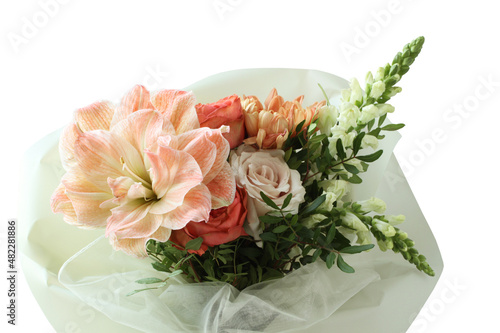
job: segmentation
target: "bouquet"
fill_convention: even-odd
[[[342,91],[339,103],[330,100],[320,84],[325,98],[304,107],[304,95],[287,102],[274,88],[263,102],[255,95],[232,95],[213,103],[197,104],[193,92],[166,90],[152,93],[142,86],[135,86],[116,107],[111,102],[98,102],[76,111],[74,123],[64,129],[59,145],[61,160],[66,172],[51,199],[52,211],[63,214],[66,223],[89,229],[105,228],[105,234],[114,249],[135,257],[152,259],[152,267],[159,273],[154,277],[145,276],[135,282],[145,286],[127,293],[131,298],[141,291],[160,291],[180,280],[208,288],[220,282],[241,291],[266,289],[270,282],[277,280],[303,279],[323,267],[364,279],[356,291],[375,279],[349,264],[353,254],[369,251],[377,244],[382,251],[391,250],[428,275],[434,276],[434,272],[408,235],[397,226],[406,220],[403,215],[387,215],[385,202],[375,196],[355,201],[351,197],[354,188],[363,181],[362,175],[385,153],[378,147],[386,132],[396,131],[405,125],[387,122],[387,114],[395,110],[387,101],[402,90],[396,85],[420,52],[424,41],[421,36],[403,48],[389,64],[366,76],[364,92],[356,79],[352,80],[349,88]],[[208,311],[205,315],[216,324],[214,331],[237,329],[251,331],[263,330],[280,321],[278,311],[268,313],[263,321],[245,320],[254,309],[247,306],[233,311],[231,323],[222,319],[222,312]],[[281,307],[293,307],[285,301]]]

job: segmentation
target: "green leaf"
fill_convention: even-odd
[[[147,288],[136,290],[133,291],[125,295],[127,296],[131,296],[138,293],[143,291],[150,290],[159,289],[155,287],[150,287],[152,288]]]
[[[378,127],[380,127],[383,123],[385,120],[387,116],[387,113],[379,117],[378,123]]]
[[[312,256],[312,262],[315,262],[320,255],[321,255],[322,251],[321,249],[317,249]]]
[[[381,130],[390,131],[395,131],[400,129],[404,127],[406,125],[402,123],[399,124],[389,124],[381,128]]]
[[[337,260],[337,265],[339,269],[346,273],[353,273],[355,272],[354,268],[353,268],[346,263],[341,255],[339,253]]]
[[[326,199],[326,195],[322,195],[318,197],[312,202],[312,203],[303,210],[301,214],[304,215],[314,212]]]
[[[336,256],[334,252],[330,252],[327,257],[326,260],[326,264],[328,269],[329,269],[333,266],[335,262]]]
[[[165,272],[169,272],[169,267],[166,266],[158,262],[154,262],[153,261],[152,266],[155,270]]]
[[[136,283],[141,284],[152,284],[164,282],[162,279],[152,277],[150,278],[144,278],[136,281]]]
[[[285,153],[284,158],[285,162],[289,162],[288,161],[290,158],[293,151],[292,147],[291,149],[290,147]]]
[[[296,125],[295,132],[300,133],[301,130],[305,123],[305,120],[301,121],[297,126]]]
[[[354,175],[355,175],[359,173],[359,170],[354,166],[347,163],[343,163],[343,165],[346,170],[347,171],[353,174]]]
[[[291,192],[285,199],[281,208],[284,209],[288,206],[291,200],[293,195],[292,194]]]
[[[349,246],[344,248],[339,252],[343,253],[354,254],[362,252],[373,248],[374,246],[374,244],[368,244],[364,245],[354,246]]]
[[[260,233],[260,237],[263,241],[272,242],[276,242],[277,240],[277,235],[271,232],[265,232],[261,234]]]
[[[382,155],[383,151],[384,150],[379,150],[374,153],[368,155],[362,156],[357,156],[356,158],[364,162],[373,162],[375,161]]]
[[[259,220],[265,224],[274,224],[279,223],[283,221],[282,217],[278,216],[266,215],[264,215],[259,217]]]
[[[340,160],[343,160],[347,157],[346,156],[341,139],[339,139],[341,138],[337,139],[336,144],[337,154]]]
[[[328,137],[327,136],[326,134],[320,134],[322,135],[317,135],[309,139],[309,143],[311,144],[315,143],[320,142],[324,139]]]
[[[326,243],[330,244],[333,240],[335,236],[336,232],[336,225],[334,224],[332,224],[327,234],[326,241]]]
[[[271,231],[274,233],[281,233],[288,229],[288,226],[286,225],[281,225],[276,227]]]
[[[362,141],[366,133],[364,132],[362,132],[358,134],[353,141],[353,154],[356,155],[359,150],[361,146]]]
[[[199,250],[203,242],[203,238],[199,237],[198,238],[188,241],[185,246],[186,250],[192,250],[196,251]]]
[[[260,193],[261,197],[266,204],[272,208],[279,210],[279,207],[268,197],[261,191]]]

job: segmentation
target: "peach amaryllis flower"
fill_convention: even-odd
[[[303,95],[298,97],[292,101],[285,101],[283,97],[277,94],[277,90],[273,88],[265,101],[264,105],[254,96],[243,97],[242,103],[245,119],[245,124],[248,136],[244,143],[251,144],[255,144],[260,148],[270,149],[281,148],[283,144],[290,134],[294,136],[296,127],[304,120],[304,127],[309,126],[318,116],[318,112],[319,108],[325,105],[325,101],[317,102],[306,108],[302,107]]]
[[[229,145],[222,135],[225,128],[218,129],[200,128],[194,106],[196,102],[192,93],[172,90],[164,90],[152,95],[142,86],[136,86],[123,99],[116,109],[108,102],[100,102],[75,112],[75,123],[64,129],[60,142],[61,156],[66,172],[51,199],[52,211],[63,213],[65,222],[84,228],[106,228],[106,234],[114,248],[139,257],[147,256],[145,245],[149,238],[164,242],[169,238],[172,230],[181,229],[190,221],[207,221],[211,210],[229,205],[233,201],[235,193],[235,181],[228,163]]]

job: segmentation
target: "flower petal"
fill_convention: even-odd
[[[70,224],[79,226],[80,225],[77,221],[77,216],[71,201],[66,194],[66,189],[64,185],[60,184],[56,189],[53,194],[51,198],[51,208],[54,213],[63,213],[64,217],[64,221]]]
[[[111,243],[115,250],[120,250],[126,253],[126,254],[141,258],[143,257],[147,257],[146,244],[149,239],[154,239],[160,242],[165,242],[169,239],[171,232],[169,228],[160,227],[155,233],[148,237],[134,239],[130,238],[118,238],[116,235],[112,234],[109,237]]]
[[[161,225],[163,220],[161,215],[153,214],[147,214],[141,219],[126,227],[126,229],[117,230],[113,233],[119,238],[145,238],[149,237],[155,233]]]
[[[173,125],[178,135],[200,127],[195,107],[196,101],[194,94],[192,92],[188,92],[176,90],[162,90],[152,94],[151,101],[157,111],[165,115],[165,116]]]
[[[158,137],[176,133],[171,123],[154,110],[142,110],[133,113],[128,117],[114,126],[111,132],[127,140],[137,151],[142,153],[144,149],[149,148],[155,145],[158,139]]]
[[[233,201],[235,196],[236,188],[235,178],[229,163],[226,162],[222,169],[219,173],[212,181],[207,184],[207,188],[208,188],[211,194],[211,199],[212,209],[216,209],[230,205]]]
[[[89,180],[102,190],[109,188],[107,181],[108,177],[115,178],[122,176],[126,176],[145,185],[149,182],[149,176],[145,169],[142,158],[138,151],[127,141],[119,136],[107,131],[98,130],[84,133],[80,135],[75,144],[75,154],[77,163],[79,168]]]
[[[154,108],[150,101],[150,93],[144,86],[140,85],[136,85],[123,97],[120,104],[116,109],[116,111],[111,122],[111,128],[122,120],[127,118],[131,114],[136,111],[144,109],[154,109]]]
[[[177,136],[177,149],[184,151],[194,157],[200,168],[204,178],[209,172],[213,166],[217,156],[217,146],[209,139],[212,134],[212,130],[208,128],[201,128],[195,130],[189,131]]]
[[[147,151],[145,152],[151,164],[150,175],[151,175],[153,191],[160,200],[154,203],[151,212],[155,214],[164,214],[174,209],[183,203],[185,195],[194,187],[201,183],[203,178],[199,165],[193,157],[186,152],[180,151],[164,146],[160,146],[158,154]]]
[[[112,233],[127,238],[138,238],[133,231],[133,226],[146,217],[151,207],[150,203],[140,199],[128,201],[121,205],[111,210],[112,214],[108,221],[106,229],[106,237]]]
[[[76,161],[74,155],[74,151],[75,143],[78,137],[82,132],[79,127],[75,124],[70,124],[69,126],[65,127],[61,135],[59,142],[59,152],[62,164],[65,170],[69,170],[72,166],[76,165]]]
[[[84,132],[101,129],[104,130],[109,130],[112,118],[115,110],[115,106],[111,102],[105,101],[100,101],[92,104],[86,107],[76,110],[74,115],[76,123],[83,133]]]
[[[108,217],[111,215],[109,208],[102,208],[101,205],[113,198],[113,195],[109,192],[104,191],[87,180],[84,174],[77,168],[73,168],[63,176],[62,183],[65,188],[65,192],[72,204],[76,215],[76,224],[82,227],[92,229],[106,226]]]
[[[184,198],[183,204],[174,210],[164,215],[162,226],[175,230],[181,229],[188,223],[191,221],[195,222],[206,221],[209,219],[211,207],[211,197],[210,192],[206,186],[202,184],[200,184],[189,191]]]
[[[208,138],[211,142],[215,144],[217,153],[216,154],[216,158],[211,169],[205,176],[203,182],[205,184],[207,184],[213,180],[219,173],[227,162],[227,160],[230,150],[229,142],[224,138],[222,133],[220,129],[211,130],[211,134]]]

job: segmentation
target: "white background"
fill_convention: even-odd
[[[421,34],[427,38],[424,49],[409,73],[399,82],[404,91],[390,102],[397,107],[390,120],[407,123],[395,152],[441,249],[445,270],[436,288],[409,332],[450,332],[493,331],[497,326],[498,306],[490,300],[499,300],[496,248],[500,233],[497,189],[500,185],[497,159],[500,85],[498,34],[500,30],[498,11],[492,1],[372,0],[368,1],[222,0],[174,1],[160,0],[128,1],[26,0],[1,2],[0,62],[1,140],[1,267],[6,267],[5,222],[18,214],[18,189],[20,160],[26,149],[47,134],[71,122],[72,111],[100,99],[118,100],[124,92],[138,82],[151,89],[184,87],[211,74],[233,69],[257,67],[309,68],[326,71],[347,78],[356,77],[363,79],[366,71],[373,70],[389,61],[404,44]],[[6,282],[3,277],[0,284],[1,324],[9,332],[54,332],[36,304],[24,279],[19,280],[18,326],[6,325]]]

